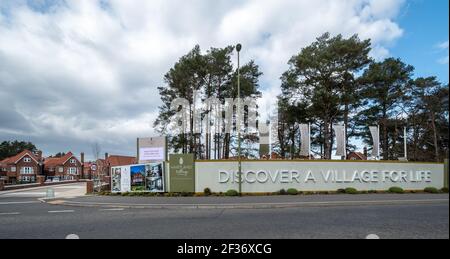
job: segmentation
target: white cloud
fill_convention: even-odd
[[[8,110],[0,107],[0,115],[17,113],[28,121],[17,122],[18,127],[0,125],[0,139],[27,135],[33,137],[35,142],[56,153],[65,136],[70,139],[74,149],[90,151],[86,143],[98,140],[110,153],[119,152],[112,148],[121,147],[131,154],[135,151],[133,145],[135,137],[153,134],[150,123],[156,116],[159,99],[156,87],[162,84],[163,76],[182,54],[186,54],[197,42],[204,50],[210,47],[223,47],[241,42],[244,47],[242,54],[243,63],[254,58],[264,73],[261,83],[265,94],[260,103],[273,103],[279,90],[281,72],[286,71],[288,59],[326,31],[347,36],[358,33],[362,39],[372,38],[374,48],[371,55],[378,59],[389,56],[389,47],[404,33],[395,20],[405,0],[286,0],[280,1],[266,0],[206,1],[159,0],[151,1],[129,0],[95,0],[39,1],[30,6],[24,1],[0,1],[0,102],[9,102]]]
[[[446,52],[446,56],[442,57],[438,59],[438,63],[439,63],[443,65],[448,65],[449,63],[449,42],[448,40],[444,42],[442,42],[436,45],[440,52]]]

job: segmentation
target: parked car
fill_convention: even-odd
[[[53,178],[52,182],[60,182],[60,179],[58,178]]]

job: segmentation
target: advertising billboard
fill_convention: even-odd
[[[166,137],[151,137],[147,138],[137,138],[137,155],[139,162],[143,164],[148,163],[152,163],[157,162],[166,161],[167,157],[167,141]]]
[[[163,161],[159,163],[154,163],[131,165],[127,166],[113,167],[111,173],[111,190],[113,193],[132,192],[165,192],[164,170],[164,166]]]

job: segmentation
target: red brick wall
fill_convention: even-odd
[[[15,178],[17,182],[18,181],[21,181],[21,177],[23,176],[34,177],[35,181],[37,175],[40,174],[40,167],[38,163],[30,157],[31,156],[26,155],[15,164],[8,164],[6,168],[7,168],[6,175],[8,179]],[[32,174],[22,174],[20,173],[23,167],[30,167],[34,170]],[[11,171],[12,167],[16,167],[16,171],[15,172]],[[25,162],[25,158],[30,158],[30,162]]]
[[[79,180],[81,176],[81,168],[82,166],[79,160],[77,159],[75,159],[75,163],[71,163],[71,160],[74,158],[71,158],[63,165],[64,171],[63,175],[67,177],[73,177],[73,180]],[[69,174],[70,170],[70,168],[75,168],[77,169],[77,173],[78,174],[74,175]]]

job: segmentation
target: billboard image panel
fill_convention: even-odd
[[[164,163],[153,163],[151,164],[145,164],[133,165],[117,167],[113,167],[111,171],[111,192],[115,193],[132,192],[165,192],[164,179]]]
[[[128,166],[121,166],[117,167],[112,167],[111,170],[111,193],[129,192],[131,191],[130,180],[130,167]]]
[[[164,167],[163,163],[152,163],[145,166],[149,169],[147,169],[146,191],[155,192],[163,192],[165,191],[164,184]]]
[[[112,168],[111,177],[111,192],[120,192],[121,190],[121,168],[119,167],[115,168]]]

